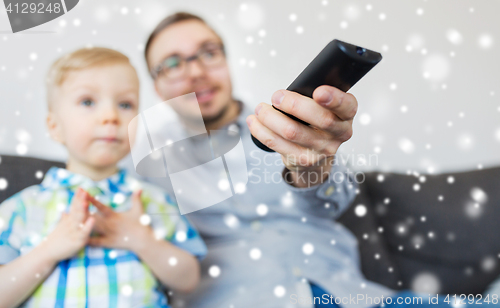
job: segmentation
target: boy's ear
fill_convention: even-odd
[[[58,122],[54,113],[49,111],[47,118],[46,117],[46,122],[49,133],[52,139],[57,142],[63,144],[63,139],[60,130],[60,126]]]

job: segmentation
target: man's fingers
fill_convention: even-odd
[[[98,210],[100,212],[104,215],[106,215],[114,213],[112,209],[107,206],[103,204],[93,197],[89,195],[88,198],[88,199]]]
[[[329,136],[323,132],[302,124],[292,119],[268,105],[262,102],[258,107],[258,112],[256,115],[259,122],[284,139],[297,144],[305,148],[309,148],[318,151],[322,151]]]
[[[326,86],[321,86],[315,89],[313,93],[313,99],[321,106],[329,110],[335,114],[340,120],[348,121],[353,119],[357,112],[358,104],[356,98],[352,94],[344,92],[334,87],[324,85]]]
[[[286,140],[259,122],[259,119],[254,115],[250,115],[247,119],[247,123],[252,135],[268,147],[281,154],[286,155],[290,157],[295,157],[298,159],[305,159],[308,151],[304,148],[292,142]]]
[[[319,129],[330,133],[335,136],[342,136],[345,132],[351,128],[350,123],[344,121],[336,116],[335,112],[322,105],[310,98],[294,92],[285,90],[280,90],[275,93],[272,98],[273,105],[277,108],[285,112],[295,116],[300,119]],[[282,98],[279,97],[283,94]]]

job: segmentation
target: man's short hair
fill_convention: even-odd
[[[101,66],[113,64],[127,64],[133,67],[130,62],[129,58],[120,52],[112,49],[100,47],[94,47],[90,48],[82,48],[65,55],[56,60],[49,69],[46,79],[47,98],[49,110],[51,110],[53,98],[53,93],[55,89],[63,84],[69,73],[98,66]]]
[[[206,25],[220,38],[220,36],[216,33],[214,29],[208,25],[204,19],[199,16],[190,13],[184,12],[177,12],[166,17],[157,25],[153,31],[149,36],[145,46],[144,53],[145,59],[149,69],[148,52],[151,46],[152,41],[158,36],[158,34],[170,26],[181,21],[194,20],[201,22]]]

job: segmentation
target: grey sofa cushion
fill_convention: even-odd
[[[36,158],[0,155],[0,179],[4,179],[8,186],[4,189],[0,189],[0,203],[9,197],[29,186],[39,184],[42,180],[47,170],[52,166],[61,167],[65,167],[65,163],[45,160]]]
[[[425,182],[421,182],[418,176],[391,173],[383,175],[383,182],[377,179],[379,173],[368,173],[363,187],[366,187],[375,224],[383,228],[383,247],[387,248],[388,260],[397,266],[403,288],[410,288],[444,293],[471,294],[481,293],[500,273],[499,255],[500,251],[500,167],[459,173],[425,176]],[[364,254],[362,258],[363,268],[367,277],[373,278],[384,266],[374,260],[372,256]],[[346,224],[355,234],[359,234],[359,223],[354,219]],[[367,243],[360,238],[361,252],[366,251]]]

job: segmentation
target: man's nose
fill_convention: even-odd
[[[200,61],[199,59],[192,59],[194,60],[190,61],[187,63],[188,67],[188,73],[189,77],[194,78],[196,78],[205,75],[206,71],[205,67],[203,65]]]

